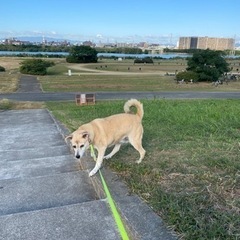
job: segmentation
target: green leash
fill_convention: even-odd
[[[123,223],[120,215],[117,209],[113,199],[106,183],[102,174],[100,170],[99,171],[100,176],[103,186],[104,190],[108,200],[110,207],[111,210],[115,221],[117,225],[118,229],[123,240],[129,240],[129,238],[126,230]],[[91,150],[91,153],[95,161],[96,161],[96,157],[92,143],[90,146]]]

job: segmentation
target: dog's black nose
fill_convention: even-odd
[[[80,157],[80,155],[76,155],[76,158],[79,159]]]

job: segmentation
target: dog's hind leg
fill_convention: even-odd
[[[141,144],[137,144],[139,145],[135,145],[134,148],[139,152],[140,156],[139,160],[138,160],[135,162],[139,164],[140,162],[141,164],[141,162],[144,157],[146,152],[142,146]]]
[[[99,150],[98,151],[98,155],[95,166],[91,171],[89,174],[90,177],[97,173],[101,166],[103,161],[103,159],[105,152],[106,149],[104,148]]]
[[[112,156],[118,152],[121,146],[121,144],[116,144],[111,152],[112,153],[107,154],[109,155],[104,156],[104,159],[108,159],[112,157]]]
[[[129,139],[129,141],[134,148],[139,152],[140,156],[139,160],[136,161],[136,163],[140,164],[138,163],[142,163],[141,162],[144,157],[146,152],[144,148],[142,146],[141,140],[137,140],[136,142],[136,139],[132,140],[133,139]]]

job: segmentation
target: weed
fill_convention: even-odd
[[[7,99],[4,99],[0,100],[0,110],[7,110],[11,109],[12,105],[12,103]]]

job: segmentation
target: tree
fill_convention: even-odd
[[[5,68],[1,66],[0,67],[0,72],[5,72]]]
[[[47,73],[47,68],[53,66],[54,64],[53,62],[39,59],[29,59],[20,63],[20,72],[24,74],[41,75],[46,75]]]
[[[192,71],[198,74],[198,81],[216,81],[223,74],[230,71],[228,64],[225,59],[224,60],[223,53],[220,51],[215,51],[207,49],[208,50],[200,50],[194,53],[192,57],[188,60],[188,64],[187,71]]]
[[[69,55],[66,59],[67,62],[72,63],[96,63],[97,61],[97,51],[91,47],[89,46],[75,46],[71,48]]]

